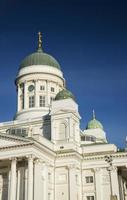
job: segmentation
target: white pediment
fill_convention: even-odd
[[[13,137],[5,134],[1,134],[0,132],[0,148],[14,146],[25,144],[30,142],[30,141],[23,139],[17,138],[19,137]]]

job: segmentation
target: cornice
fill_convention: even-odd
[[[35,143],[30,142],[28,143],[24,143],[17,145],[13,145],[0,147],[0,151],[11,149],[16,149],[21,147],[30,146],[31,146]]]
[[[29,127],[29,125],[33,124],[31,125],[42,123],[43,122],[43,118],[36,118],[33,120],[27,120],[21,121],[19,122],[15,120],[10,122],[10,124],[6,124],[6,121],[5,123],[3,122],[4,123],[0,126],[0,130],[10,128],[14,128],[24,126]]]
[[[30,73],[19,75],[21,76],[16,77],[15,81],[16,85],[20,79],[26,76],[33,75],[41,74],[46,75],[51,75],[60,79],[63,81],[64,81],[64,77],[59,76],[59,75],[51,73],[52,72],[28,72]],[[42,79],[45,80],[47,79]]]
[[[5,138],[3,139],[13,141],[26,142],[31,142],[31,141],[25,138],[18,136],[11,135],[4,133],[5,134],[1,133],[0,134],[0,138]]]
[[[94,154],[88,154],[83,156],[83,160],[100,160],[105,159],[105,155],[112,155],[113,158],[127,158],[127,152],[120,152],[122,153],[114,152],[106,152],[102,154],[101,153],[99,154],[100,153],[96,154],[98,153]]]
[[[80,160],[82,160],[82,155],[77,152],[73,150],[64,150],[64,152],[60,151],[56,152],[56,158],[63,158],[72,157],[76,157]]]

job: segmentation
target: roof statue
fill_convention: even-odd
[[[38,35],[38,49],[42,49],[42,34],[39,30]]]

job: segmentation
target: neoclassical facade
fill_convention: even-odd
[[[15,82],[17,90],[17,111],[12,121],[0,123],[0,200],[87,200],[127,200],[127,151],[119,151],[115,144],[109,144],[102,124],[96,118],[94,111],[92,119],[89,121],[85,130],[80,130],[80,116],[75,98],[71,92],[67,90],[65,80],[59,64],[55,58],[48,54],[44,53],[42,46],[41,33],[39,33],[37,51],[29,55],[21,62]]]

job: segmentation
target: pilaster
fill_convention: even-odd
[[[42,165],[42,172],[43,186],[43,199],[46,199],[44,200],[48,199],[48,167],[46,163],[44,162]]]
[[[44,199],[44,191],[45,193],[44,188],[44,184],[45,184],[44,182],[45,180],[43,176],[43,167],[44,163],[39,159],[36,159],[34,162],[34,199]]]
[[[117,200],[121,199],[120,198],[119,193],[119,185],[118,180],[117,167],[115,167],[113,166],[110,172],[111,174],[111,183],[110,183],[112,187],[112,195],[115,196],[116,195],[117,196]]]
[[[100,168],[96,168],[95,170],[94,168],[95,176],[95,181],[96,195],[96,200],[102,200],[103,199],[102,194],[101,181],[101,169]]]
[[[76,173],[76,170],[75,165],[69,165],[68,168],[68,189],[69,193],[68,191],[69,195],[69,198],[67,199],[72,200],[77,200],[77,194],[76,181],[75,177]]]

